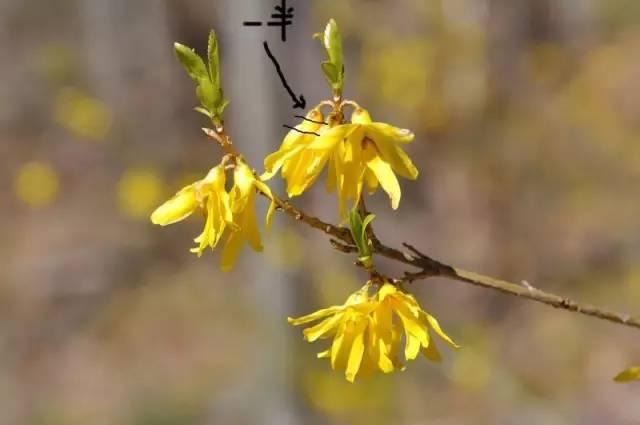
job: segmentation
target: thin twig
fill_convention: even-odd
[[[586,304],[581,304],[571,299],[537,289],[498,279],[454,267],[434,259],[423,253],[411,245],[404,244],[411,253],[405,252],[383,244],[378,241],[373,247],[374,253],[420,269],[415,273],[406,273],[402,280],[406,282],[410,282],[431,277],[442,277],[497,291],[506,294],[520,297],[545,304],[557,308],[574,312],[631,327],[640,328],[640,318],[610,311],[606,309]],[[283,211],[294,218],[326,233],[333,237],[332,245],[342,252],[350,253],[355,252],[353,245],[350,233],[347,229],[337,227],[305,213],[286,202]]]

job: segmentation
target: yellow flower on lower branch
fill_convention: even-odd
[[[288,318],[289,323],[297,326],[321,320],[320,322],[304,330],[304,338],[311,343],[319,339],[332,338],[331,346],[325,351],[318,354],[318,358],[329,358],[333,370],[344,370],[346,379],[353,383],[357,374],[368,375],[378,370],[384,373],[389,373],[395,370],[405,370],[399,353],[403,337],[405,344],[404,357],[407,361],[415,359],[420,351],[431,361],[440,361],[440,355],[432,338],[435,333],[454,348],[458,347],[441,329],[436,319],[421,309],[414,297],[403,292],[390,283],[385,283],[376,294],[370,295],[372,285],[368,284],[350,296],[344,305],[331,307],[297,318]]]
[[[205,178],[184,188],[152,213],[151,220],[154,224],[165,226],[185,219],[197,210],[203,211],[206,217],[203,231],[195,240],[197,246],[190,250],[200,256],[207,247],[215,248],[226,232],[228,234],[223,249],[221,259],[221,268],[226,271],[232,268],[243,245],[247,242],[257,251],[262,251],[262,246],[256,221],[255,204],[256,190],[260,190],[273,200],[267,214],[267,226],[270,222],[275,206],[270,190],[264,183],[256,179],[251,169],[242,160],[237,160],[234,170],[234,185],[230,193],[225,190],[226,178],[224,166],[220,165],[212,168]]]

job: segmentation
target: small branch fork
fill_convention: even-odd
[[[404,250],[388,246],[381,242],[375,234],[372,227],[368,231],[373,253],[412,267],[417,268],[416,272],[405,272],[402,278],[393,280],[394,284],[411,283],[420,280],[435,277],[441,277],[446,278],[538,302],[560,309],[578,313],[626,326],[640,329],[640,317],[633,317],[629,315],[614,312],[588,304],[581,304],[568,298],[540,290],[524,281],[520,284],[494,278],[454,267],[434,259],[423,253],[413,246],[407,243],[403,244]],[[351,254],[358,252],[349,230],[324,221],[297,208],[289,202],[273,195],[273,199],[279,209],[297,221],[301,222],[330,236],[329,242],[338,251]],[[202,128],[206,135],[218,142],[226,154],[236,157],[240,156],[233,146],[230,138],[225,132],[221,125],[215,130]],[[363,213],[367,213],[363,202],[361,208]],[[264,196],[271,199],[268,194],[260,192]]]

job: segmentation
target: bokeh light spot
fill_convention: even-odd
[[[49,164],[34,161],[24,164],[17,172],[14,183],[14,190],[16,197],[29,206],[35,208],[40,208],[51,204],[56,198],[58,194],[60,185],[58,175],[54,168]]]
[[[118,182],[117,191],[118,205],[122,214],[131,218],[147,218],[154,208],[158,206],[163,194],[163,183],[161,178],[155,170],[143,168],[135,168],[125,171]]]
[[[106,137],[111,127],[112,120],[110,111],[105,104],[74,88],[68,88],[61,91],[55,100],[54,111],[55,118],[58,123],[66,129],[75,135],[90,140],[101,140]]]

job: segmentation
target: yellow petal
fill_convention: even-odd
[[[366,109],[362,108],[357,108],[352,114],[351,118],[351,122],[357,124],[370,124],[372,121],[369,113]]]
[[[375,175],[370,169],[366,169],[364,175],[364,177],[367,189],[369,193],[369,194],[373,194],[376,190],[379,185],[379,183]]]
[[[270,230],[272,222],[273,215],[276,211],[277,205],[271,190],[266,184],[258,180],[255,183],[256,188],[261,192],[265,194],[271,201],[265,217],[265,227],[267,232]]]
[[[324,117],[321,111],[317,109],[313,109],[306,114],[305,119],[295,126],[295,130],[290,130],[282,142],[281,147],[285,149],[292,147],[298,144],[303,144],[305,145],[312,141],[316,136],[304,133],[318,132],[323,126]]]
[[[385,373],[389,373],[394,370],[394,366],[391,360],[384,340],[381,334],[386,334],[385,324],[379,324],[374,313],[374,316],[369,316],[369,327],[367,347],[368,354],[367,358],[369,358],[375,367]],[[389,328],[389,340],[391,336]]]
[[[422,345],[420,340],[412,334],[407,334],[406,337],[405,353],[405,357],[407,360],[411,360],[415,359],[420,351],[421,345]]]
[[[431,339],[429,344],[425,347],[423,347],[421,351],[424,356],[428,359],[434,362],[441,362],[442,358],[436,346],[435,341]]]
[[[261,180],[268,180],[272,178],[278,171],[288,159],[300,151],[303,147],[293,147],[295,148],[282,149],[270,154],[265,158],[264,163],[265,171],[260,177]]]
[[[313,342],[320,338],[324,338],[331,335],[333,333],[335,333],[337,327],[340,322],[342,315],[338,314],[333,316],[332,316],[325,319],[318,324],[304,330],[303,334],[305,338],[308,342]]]
[[[345,372],[345,376],[348,381],[353,383],[361,365],[365,347],[364,342],[364,335],[367,323],[365,320],[361,320],[354,331],[354,335],[349,355]]]
[[[254,250],[260,253],[263,249],[257,223],[255,207],[255,198],[256,194],[253,190],[248,197],[248,201],[242,214],[242,227],[241,231],[246,239]]]
[[[400,349],[401,339],[402,332],[399,326],[394,326],[392,329],[392,335],[391,344],[388,351],[395,368],[401,370],[401,371],[405,370],[405,367],[399,358],[398,354]]]
[[[331,155],[329,160],[327,180],[326,183],[326,188],[327,192],[333,192],[336,188],[337,184],[336,167],[335,160],[335,155]]]
[[[308,149],[324,151],[331,151],[339,142],[343,140],[353,131],[359,126],[351,124],[343,124],[331,128],[321,133],[320,137],[315,137],[311,143],[307,147]]]
[[[224,169],[220,164],[210,170],[204,179],[198,182],[208,188],[205,190],[223,191],[225,186],[226,181],[226,177]]]
[[[234,185],[232,189],[232,210],[235,214],[244,210],[249,200],[255,193],[255,187],[256,179],[252,171],[244,162],[238,161],[234,170]]]
[[[342,322],[339,327],[335,336],[332,342],[331,351],[331,366],[333,370],[336,370],[337,366],[342,365],[343,361],[338,362],[342,350],[344,352],[343,346],[348,345],[348,340],[345,344],[345,340],[350,339],[350,333],[346,334],[347,330],[345,322]],[[343,352],[341,360],[345,357]]]
[[[227,272],[231,270],[235,264],[237,260],[239,254],[244,244],[243,238],[240,232],[231,232],[228,237],[223,247],[220,262],[220,266],[222,271]]]
[[[460,346],[455,343],[441,328],[437,320],[432,316],[423,311],[422,310],[421,315],[428,323],[430,327],[434,330],[437,335],[454,348],[460,348]]]
[[[321,309],[310,314],[302,316],[298,318],[292,318],[290,317],[287,319],[290,324],[296,326],[304,324],[321,319],[325,317],[343,311],[343,306],[333,306],[323,309]]]
[[[152,223],[164,226],[180,221],[192,214],[199,204],[196,198],[195,190],[193,186],[189,186],[179,191],[176,195],[156,209],[151,216]]]
[[[331,354],[331,351],[332,350],[328,349],[322,352],[317,353],[317,358],[330,358]]]
[[[635,366],[637,367],[632,367],[625,370],[619,373],[614,379],[617,382],[627,382],[635,380],[640,380],[640,366]]]
[[[382,159],[389,164],[396,173],[405,178],[412,180],[417,179],[419,172],[403,149],[393,142],[383,138],[375,139],[375,144]]]
[[[376,156],[367,162],[367,166],[375,175],[384,191],[389,195],[391,201],[391,205],[394,210],[398,208],[401,196],[401,190],[397,179],[389,164],[383,161],[379,156]]]
[[[389,296],[395,295],[399,292],[396,286],[393,285],[389,283],[385,283],[379,290],[377,294],[377,296],[379,301],[383,301]]]
[[[218,242],[224,230],[225,223],[220,216],[217,209],[217,199],[213,194],[208,197],[206,210],[207,216],[202,233],[196,238],[193,240],[199,245],[195,248],[191,249],[191,252],[195,252],[199,257],[207,246],[214,248]]]
[[[411,335],[417,338],[423,346],[427,346],[429,343],[428,329],[415,317],[411,313],[406,306],[399,303],[395,303],[394,308],[395,312],[401,320],[407,338]]]
[[[295,160],[295,165],[287,170],[285,174],[283,170],[283,176],[287,181],[287,192],[290,197],[300,196],[306,189],[312,185],[320,174],[329,156],[327,152],[307,150],[302,151],[294,160],[292,158],[292,164]]]
[[[414,133],[407,129],[398,128],[385,123],[375,122],[367,125],[367,135],[375,140],[379,138],[385,138],[396,143],[406,144],[412,142],[415,137]]]
[[[311,143],[318,136],[304,133],[314,133],[319,131],[323,127],[322,123],[324,119],[322,113],[316,109],[312,109],[306,116],[307,120],[304,120],[293,129],[288,132],[283,141],[279,149],[265,158],[264,164],[266,172],[261,176],[262,180],[270,179],[284,164],[289,158]]]

